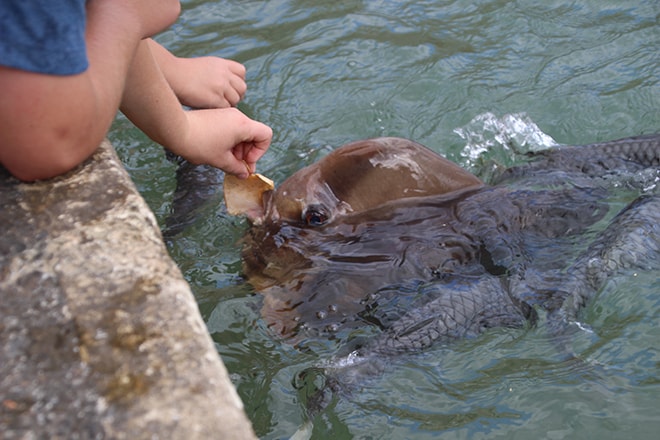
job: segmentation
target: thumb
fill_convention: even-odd
[[[244,179],[248,178],[251,173],[250,169],[245,162],[240,160],[236,159],[234,155],[230,154],[228,156],[228,163],[225,163],[220,167],[225,173],[234,175],[240,179]]]

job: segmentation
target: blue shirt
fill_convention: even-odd
[[[88,66],[85,41],[85,29],[86,21],[85,0],[1,0],[0,5],[0,65],[45,74],[69,75],[84,72]]]

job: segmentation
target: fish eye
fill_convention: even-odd
[[[303,220],[307,225],[312,226],[320,226],[324,224],[328,221],[328,216],[325,212],[324,209],[318,206],[309,206],[303,213]]]

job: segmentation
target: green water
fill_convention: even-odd
[[[158,40],[180,56],[217,55],[238,60],[248,67],[248,93],[239,108],[274,128],[273,146],[257,167],[278,182],[344,142],[387,134],[414,139],[466,166],[475,165],[477,152],[506,161],[516,161],[505,147],[513,143],[526,150],[556,143],[580,144],[660,131],[660,4],[657,0],[439,1],[339,1],[322,3],[302,0],[222,1],[184,1],[182,18]],[[613,280],[581,317],[586,329],[577,332],[571,342],[585,362],[577,365],[563,361],[545,331],[543,321],[530,330],[495,330],[479,338],[393,361],[390,370],[358,392],[340,400],[313,421],[312,438],[475,439],[636,439],[657,438],[660,426],[660,278],[657,273],[640,273],[636,278]],[[226,216],[219,192],[199,213],[196,222],[167,245],[193,289],[210,332],[240,394],[258,435],[263,439],[289,438],[305,421],[305,414],[293,384],[296,374],[336,351],[332,341],[310,341],[303,352],[272,337],[259,319],[259,299],[240,279],[240,255],[236,243],[245,229],[246,221]],[[120,116],[109,135],[142,193],[163,226],[171,210],[175,168],[160,150]]]

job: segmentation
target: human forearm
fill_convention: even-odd
[[[163,23],[168,25],[176,19],[180,10],[179,1],[160,2],[158,5],[163,16],[146,19],[153,13],[147,9],[145,14],[144,6],[148,6],[149,1],[121,0],[93,0],[87,3],[87,13],[88,19],[86,35],[86,41],[90,66],[88,70],[89,80],[92,84],[93,102],[95,106],[95,113],[98,124],[96,135],[104,136],[113,120],[125,94],[125,89],[129,72],[145,37],[157,32],[163,28]]]
[[[138,47],[127,77],[121,102],[120,109],[132,122],[153,140],[174,152],[181,143],[187,129],[186,115],[173,91],[169,85],[153,56],[147,41],[143,40]]]

